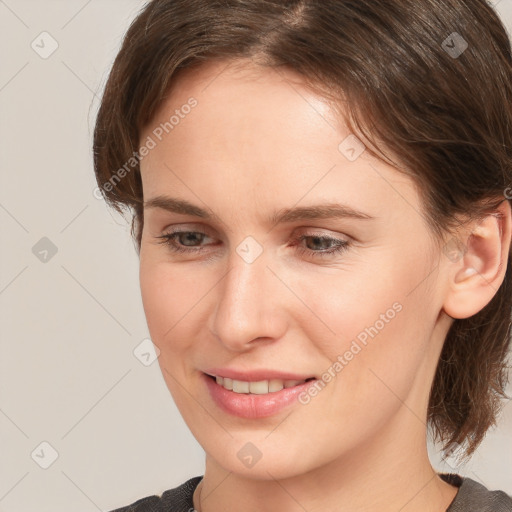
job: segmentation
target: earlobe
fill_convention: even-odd
[[[458,319],[467,318],[479,312],[491,301],[501,285],[505,276],[511,241],[511,208],[509,202],[505,200],[500,203],[497,210],[469,226],[469,230],[461,241],[465,242],[459,258],[451,258],[447,261],[449,281],[443,309],[450,317]]]

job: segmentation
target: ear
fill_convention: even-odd
[[[443,307],[444,311],[451,317],[457,319],[467,318],[479,312],[489,303],[503,282],[506,272],[511,243],[511,206],[507,200],[503,200],[495,210],[482,219],[468,225],[469,231],[465,231],[465,235],[460,239],[453,238],[445,245],[444,252],[448,260],[448,286]]]

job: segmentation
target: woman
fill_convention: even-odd
[[[455,448],[469,458],[496,419],[506,383],[511,309],[512,58],[509,38],[497,15],[484,0],[396,0],[388,2],[336,0],[153,0],[144,7],[127,33],[108,80],[96,124],[94,146],[96,179],[104,197],[116,210],[133,212],[132,230],[140,257],[140,282],[145,313],[164,379],[187,425],[206,452],[205,473],[160,496],[150,496],[119,510],[275,511],[324,510],[425,512],[512,511],[511,497],[456,474],[437,474],[430,464],[425,443],[429,427],[450,455]]]

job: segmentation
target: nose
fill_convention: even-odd
[[[264,251],[252,264],[245,261],[234,250],[229,261],[229,266],[227,272],[216,288],[216,296],[217,304],[210,318],[210,329],[222,344],[230,350],[241,352],[253,347],[253,341],[257,340],[270,342],[282,337],[286,328],[286,303],[285,288],[278,278],[267,266],[268,262]]]

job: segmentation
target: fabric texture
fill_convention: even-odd
[[[512,512],[512,497],[502,491],[491,491],[481,484],[467,477],[462,477],[458,474],[440,473],[439,476],[448,483],[459,488],[457,494],[446,512]],[[116,509],[109,512],[194,512],[193,499],[193,493],[203,476],[198,476],[192,478],[175,488],[165,491],[161,497],[155,495],[142,498],[128,506]]]
[[[446,512],[512,512],[512,497],[502,491],[491,491],[481,484],[469,478],[463,478],[456,474],[440,474],[441,478],[451,484],[459,487],[459,491]]]
[[[175,488],[165,491],[161,497],[155,495],[143,498],[125,507],[116,509],[110,512],[193,512],[194,510],[192,495],[195,489],[203,477],[200,476],[192,478]]]

